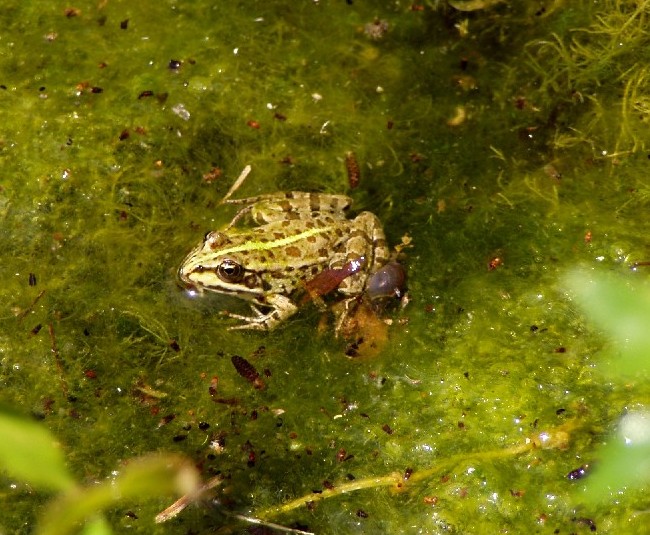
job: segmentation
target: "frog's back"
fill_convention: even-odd
[[[245,266],[247,271],[257,273],[265,279],[287,279],[287,286],[297,286],[289,283],[290,279],[305,279],[318,273],[328,266],[333,252],[340,249],[345,240],[345,234],[336,224],[336,218],[331,218],[326,214],[319,217],[305,220],[292,220],[276,221],[250,229],[246,229],[229,235],[229,244],[220,251],[220,256],[230,256]]]

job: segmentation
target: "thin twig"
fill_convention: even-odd
[[[16,316],[20,320],[21,320],[30,312],[31,312],[37,303],[41,298],[44,294],[46,290],[44,289],[38,294],[30,305]]]
[[[224,197],[221,202],[225,204],[229,198],[241,185],[251,171],[251,166],[247,165],[243,170],[240,175],[231,187]]]
[[[57,346],[56,341],[54,330],[52,323],[51,322],[48,326],[49,333],[51,341],[51,350],[54,356],[57,369],[59,376],[62,391],[65,399],[68,399],[68,387],[64,375],[63,361],[62,360]]]
[[[219,475],[212,478],[196,490],[183,496],[163,511],[156,515],[155,520],[156,523],[160,523],[165,522],[175,517],[179,514],[189,505],[199,500],[207,491],[220,485],[224,479],[222,475]]]

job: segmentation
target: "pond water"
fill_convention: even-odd
[[[69,4],[7,0],[0,14],[0,99],[2,103],[0,201],[3,285],[0,336],[0,401],[38,418],[62,443],[70,469],[83,485],[108,480],[130,459],[154,452],[178,453],[193,460],[205,480],[222,473],[228,482],[215,492],[219,505],[192,507],[166,524],[153,525],[153,517],[176,498],[153,494],[106,512],[115,532],[152,533],[240,532],[249,527],[229,515],[242,514],[319,533],[587,533],[642,533],[648,500],[640,490],[625,489],[605,504],[582,503],[576,492],[584,482],[566,476],[592,463],[621,413],[650,399],[647,380],[618,384],[600,373],[607,341],[574,304],[563,281],[566,272],[577,266],[617,273],[626,280],[647,279],[648,272],[630,265],[650,260],[648,202],[650,92],[644,59],[650,2],[536,2],[519,6],[489,2],[369,2],[81,1]],[[292,190],[350,194],[354,213],[369,209],[379,217],[408,274],[408,299],[385,314],[393,325],[375,324],[353,341],[335,338],[330,317],[311,304],[271,333],[226,330],[233,323],[218,311],[247,312],[237,300],[213,296],[196,299],[180,288],[176,274],[183,257],[210,231],[227,224],[237,210],[218,204],[245,165],[253,166],[240,196]],[[0,533],[29,533],[49,496],[3,476]],[[233,367],[232,356],[242,356],[260,373],[266,388],[256,388]],[[360,167],[360,186],[351,190],[344,160],[353,151]]]

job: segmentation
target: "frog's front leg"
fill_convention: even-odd
[[[230,326],[229,330],[247,329],[258,330],[271,330],[297,312],[298,308],[289,298],[283,295],[271,295],[262,302],[258,300],[257,305],[272,308],[269,312],[265,313],[261,312],[255,305],[251,305],[251,309],[255,314],[255,316],[247,316],[231,313],[225,313],[228,317],[240,320],[244,322],[240,325]]]

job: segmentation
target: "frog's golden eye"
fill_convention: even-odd
[[[225,282],[234,283],[241,281],[244,275],[244,271],[243,267],[232,259],[225,259],[220,264],[217,269],[217,273],[220,279]]]

